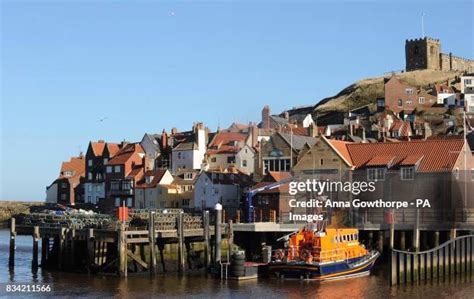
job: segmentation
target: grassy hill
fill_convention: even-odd
[[[387,74],[380,77],[364,79],[356,82],[340,91],[337,95],[323,99],[315,107],[315,111],[319,114],[324,114],[328,112],[337,111],[343,112],[369,104],[373,108],[375,108],[376,98],[380,97],[384,97],[384,79],[389,78],[393,74]],[[461,74],[461,72],[453,72],[426,70],[398,73],[396,75],[401,81],[413,86],[427,88],[430,84],[450,81]]]

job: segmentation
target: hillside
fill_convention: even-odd
[[[380,77],[364,79],[357,82],[345,88],[335,96],[329,97],[322,100],[315,106],[315,111],[319,114],[324,114],[328,112],[337,111],[343,112],[369,104],[375,109],[376,98],[384,97],[384,78],[389,78],[392,74],[389,73]],[[443,82],[454,79],[457,76],[461,75],[461,72],[434,71],[432,70],[418,70],[420,71],[405,72],[396,74],[401,81],[413,86],[427,88],[430,84]]]

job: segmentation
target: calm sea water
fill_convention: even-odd
[[[0,296],[11,295],[4,292],[6,283],[36,283],[50,284],[53,292],[42,294],[29,294],[34,297],[46,296],[96,298],[118,297],[125,298],[157,297],[224,298],[301,298],[426,298],[474,298],[474,281],[465,279],[441,284],[423,284],[415,286],[395,287],[389,287],[386,271],[380,266],[376,268],[371,276],[340,281],[325,282],[291,281],[284,281],[273,279],[263,279],[241,282],[231,281],[223,282],[201,274],[196,274],[180,276],[176,273],[170,273],[153,277],[143,276],[124,279],[107,276],[89,276],[85,274],[76,274],[42,270],[41,268],[34,274],[31,269],[32,237],[19,236],[17,240],[16,262],[14,271],[8,271],[8,261],[9,231],[0,229]]]

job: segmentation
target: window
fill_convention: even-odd
[[[425,102],[425,98],[423,97],[419,97],[418,101],[420,105],[421,104],[424,104]]]
[[[404,180],[414,180],[414,167],[402,167],[401,170],[401,179]]]
[[[399,99],[397,105],[399,106],[397,107],[402,107],[403,106],[403,102],[402,99]]]
[[[107,166],[106,169],[107,174],[108,173],[112,173],[112,168],[113,170],[112,166]]]
[[[182,157],[181,151],[180,153],[179,151],[177,157],[178,155],[178,159],[181,159]]]
[[[92,202],[92,196],[88,196],[88,198],[87,196],[88,202]]]
[[[121,167],[122,166],[118,165],[114,167],[114,171],[115,173],[119,173],[121,171]]]
[[[87,190],[88,192],[92,192],[92,185],[88,184],[87,185]]]
[[[189,172],[188,172],[184,174],[184,179],[187,180],[192,180],[193,178],[193,174]]]
[[[412,103],[412,101],[411,100],[407,100],[406,103],[407,105],[411,105]]]
[[[464,84],[467,85],[471,85],[472,84],[472,80],[470,79],[464,79]]]
[[[413,89],[409,88],[406,88],[405,90],[405,94],[408,95],[412,95],[413,93]]]
[[[368,180],[371,181],[383,181],[385,178],[385,169],[383,168],[368,168],[367,170]]]
[[[128,197],[130,198],[127,198],[127,205],[128,207],[132,207],[132,198]]]
[[[118,197],[116,198],[115,199],[115,205],[116,207],[120,206],[120,198]]]
[[[189,205],[189,201],[191,200],[187,199],[182,199],[182,206],[184,207],[188,207]]]
[[[103,162],[104,165],[108,163],[108,158],[105,158],[104,157]]]
[[[71,177],[73,174],[73,172],[71,171],[65,171],[64,174],[65,177]]]
[[[213,193],[215,194],[219,194],[219,192],[218,188],[213,188]]]
[[[456,168],[455,171],[455,178],[458,179],[459,179],[459,168]]]
[[[63,182],[62,184],[61,182],[61,188],[67,188],[67,184]]]
[[[276,159],[264,159],[264,169],[265,173],[268,173],[268,171],[278,171],[287,172],[291,170],[291,163],[290,159],[283,159],[280,158]]]
[[[217,161],[216,157],[212,157],[211,160],[212,163],[215,163]]]
[[[434,46],[430,46],[430,54],[435,54],[435,50]]]
[[[413,54],[416,55],[418,55],[419,51],[419,47],[418,46],[414,46],[413,50]]]
[[[93,164],[93,160],[92,159],[88,159],[88,166],[92,166]]]
[[[320,159],[320,165],[322,166],[324,163],[324,159]]]
[[[88,180],[92,180],[93,177],[91,172],[88,172]]]
[[[247,160],[242,160],[241,165],[241,167],[247,167]]]
[[[228,157],[227,158],[227,163],[232,164],[236,163],[235,162],[235,156],[230,156]]]

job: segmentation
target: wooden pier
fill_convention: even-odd
[[[227,236],[232,226],[227,224],[209,225],[209,211],[204,212],[202,216],[202,225],[198,228],[185,228],[182,212],[177,215],[175,229],[158,229],[155,220],[155,212],[149,211],[148,226],[143,228],[127,226],[124,222],[117,222],[116,228],[100,229],[91,228],[75,229],[64,227],[57,227],[22,225],[17,225],[14,217],[11,221],[10,232],[10,247],[9,266],[14,268],[15,260],[15,243],[17,236],[22,235],[33,236],[32,268],[37,268],[38,266],[68,271],[108,274],[116,274],[124,278],[130,273],[148,272],[153,275],[157,273],[158,252],[162,271],[166,272],[164,249],[166,244],[177,244],[178,250],[178,272],[184,272],[186,264],[191,268],[191,243],[204,243],[203,258],[205,267],[209,267],[211,263],[211,251],[216,251],[216,246],[212,241],[216,228],[218,234]],[[39,248],[38,243],[41,239],[41,263],[39,263]]]

